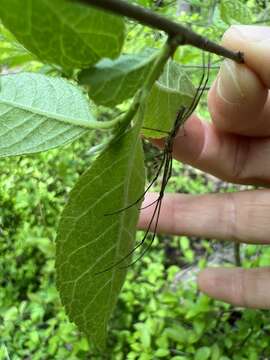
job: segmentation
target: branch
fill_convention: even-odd
[[[140,6],[134,5],[122,0],[80,0],[78,1],[88,5],[100,8],[107,11],[133,19],[145,25],[166,32],[171,37],[178,38],[179,45],[183,45],[188,44],[223,57],[229,58],[239,63],[244,63],[243,53],[239,52],[234,52],[221,46],[210,40],[177,23],[172,21],[167,18],[145,8]]]

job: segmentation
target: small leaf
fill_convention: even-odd
[[[229,25],[234,24],[248,24],[252,23],[252,15],[247,5],[243,3],[238,0],[222,0],[219,5],[221,19],[226,23]]]
[[[126,256],[133,248],[138,216],[138,207],[136,206],[113,215],[105,215],[114,211],[127,207],[144,192],[144,171],[142,146],[137,126],[123,135],[98,157],[91,167],[84,173],[71,193],[69,201],[63,213],[58,233],[56,261],[57,277],[57,283],[61,298],[71,320],[75,322],[81,331],[85,333],[99,349],[104,347],[106,336],[107,324],[126,276],[126,269],[119,269],[118,265],[108,271],[98,274]],[[128,258],[120,266],[126,266],[132,259]]]
[[[141,53],[134,55],[121,55],[117,60],[104,59],[102,60],[92,68],[84,70],[79,74],[79,82],[83,85],[87,85],[89,92],[89,96],[96,104],[111,107],[113,107],[132,97],[143,84],[147,73],[152,65],[156,57],[156,52],[152,49],[149,48]]]
[[[196,351],[196,356],[195,354],[194,360],[205,360],[209,359],[209,358],[211,354],[211,350],[210,348],[205,346],[200,348]]]
[[[147,351],[150,347],[151,349],[151,335],[149,327],[144,323],[138,323],[134,325],[137,330],[138,335],[139,335],[143,350]]]
[[[79,89],[64,79],[51,77],[39,74],[31,73],[19,73],[21,74],[2,76],[0,80],[0,157],[11,156],[32,153],[43,151],[62,145],[73,140],[84,133],[85,129],[82,124],[91,123],[94,119],[90,111],[88,101]]]
[[[213,344],[211,348],[211,360],[219,360],[221,357],[221,352],[219,347],[218,344]]]
[[[191,102],[194,96],[195,92],[194,88],[189,78],[182,70],[181,65],[171,60],[167,64],[161,77],[155,84],[148,99],[145,112],[143,134],[148,137],[157,138],[165,137],[172,127],[176,118],[178,112],[182,105],[188,106]],[[157,132],[153,129],[159,130]]]
[[[82,4],[64,0],[0,0],[0,18],[4,24],[26,48],[38,57],[42,61],[59,65],[65,68],[85,68],[97,62],[104,57],[115,58],[120,54],[124,40],[125,30],[124,22],[122,18],[103,12]]]
[[[167,349],[159,349],[155,352],[155,356],[159,358],[166,357],[168,357],[170,355],[170,351]]]
[[[186,330],[183,326],[179,325],[174,325],[174,326],[166,328],[164,331],[164,335],[166,334],[167,337],[172,340],[180,344],[187,344],[188,340],[188,335],[189,337],[190,332]]]

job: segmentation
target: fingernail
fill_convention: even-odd
[[[242,102],[244,98],[244,94],[241,88],[237,73],[237,66],[242,66],[235,63],[234,61],[226,59],[221,66],[219,74],[217,81],[217,92],[220,97],[226,102],[233,104],[238,104]]]
[[[270,27],[266,26],[257,26],[251,25],[253,26],[245,25],[235,25],[231,27],[231,31],[232,31],[238,36],[243,39],[250,41],[260,42],[261,41],[270,40]]]

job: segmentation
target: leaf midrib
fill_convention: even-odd
[[[126,182],[126,186],[124,198],[124,202],[123,207],[125,206],[128,196],[128,193],[130,181],[131,180],[132,168],[134,160],[137,149],[138,142],[139,140],[139,136],[137,136],[136,139],[135,145],[130,153],[131,154],[130,159],[132,159],[133,161],[129,161],[127,169],[128,169],[128,177],[126,177],[127,181]],[[121,243],[121,239],[120,238],[123,231],[124,225],[124,221],[126,214],[124,210],[123,214],[119,220],[119,230],[117,239],[116,252],[116,257],[118,257],[119,253],[119,244]],[[112,302],[111,300],[113,291],[112,292],[112,287],[114,283],[115,280],[116,268],[112,268],[112,275],[111,279],[112,279],[110,290],[107,302],[107,307],[108,309],[108,304]],[[138,124],[134,125],[138,127]],[[108,312],[107,310],[108,314],[110,314],[109,310]]]
[[[39,115],[40,116],[48,118],[46,119],[56,120],[70,125],[87,128],[94,128],[90,126],[93,125],[100,123],[99,122],[90,120],[89,118],[89,121],[80,119],[75,119],[70,117],[68,118],[63,115],[62,115],[41,110],[42,109],[35,108],[21,104],[8,100],[6,100],[0,97],[0,105],[3,104],[9,106],[10,106],[16,109],[25,111],[35,115]],[[1,118],[1,113],[0,116]]]

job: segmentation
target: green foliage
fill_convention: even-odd
[[[0,244],[0,289],[0,355],[5,347],[12,360],[19,360],[29,357],[35,360],[54,359],[83,360],[103,360],[107,357],[93,352],[92,342],[88,345],[86,339],[79,334],[74,325],[69,322],[60,304],[59,296],[55,288],[54,249],[55,226],[69,192],[89,161],[84,149],[97,140],[91,132],[92,141],[88,134],[79,141],[61,150],[54,150],[28,157],[1,159],[0,190],[1,211],[0,216],[1,239]],[[160,358],[165,360],[178,359],[192,360],[199,348],[208,347],[212,350],[210,360],[231,359],[235,360],[260,359],[261,354],[269,358],[269,312],[237,309],[230,308],[222,303],[207,300],[199,295],[191,277],[184,277],[191,263],[179,250],[180,238],[159,237],[149,254],[130,269],[111,322],[108,342],[111,360],[142,359],[143,355],[153,359],[160,354],[170,353]],[[176,168],[172,187],[176,190],[183,188],[192,192],[206,192],[215,185],[198,173],[190,173],[183,167]],[[270,249],[254,245],[245,247],[245,266],[269,265]],[[197,247],[203,244],[194,238],[190,243],[189,248],[199,260]],[[192,340],[192,344],[182,342],[185,333]],[[187,319],[187,315],[192,313],[194,308],[197,312],[195,317]],[[147,330],[149,340],[147,345],[144,335]],[[264,256],[264,263],[258,255],[262,252]],[[181,271],[180,266],[185,266],[186,270]],[[138,237],[139,241],[143,234],[139,232]],[[245,345],[241,345],[248,335]]]
[[[120,54],[124,39],[125,31],[125,27],[123,19],[85,6],[74,2],[62,0],[37,0],[33,1],[25,0],[0,0],[0,17],[4,24],[16,37],[24,46],[42,61],[59,65],[66,69],[80,68],[84,68],[94,64],[104,57],[115,58]]]
[[[246,24],[250,24],[252,21],[252,17],[250,9],[243,3],[241,1],[237,0],[222,0],[220,3],[220,14],[221,18],[226,24],[230,25],[235,23]]]
[[[74,342],[73,356],[87,347],[85,339],[80,344],[80,338],[75,339],[75,325],[69,324],[61,306],[54,282],[54,258],[55,254],[54,241],[56,230],[55,226],[57,222],[68,192],[78,177],[78,173],[82,172],[86,158],[83,150],[92,138],[88,136],[81,138],[81,144],[77,144],[60,152],[55,150],[28,157],[1,159],[0,190],[0,201],[1,205],[0,218],[0,249],[1,253],[0,262],[0,284],[1,288],[0,297],[0,349],[5,346],[11,359],[20,360],[29,356],[34,359],[65,358],[70,352],[66,346]]]
[[[116,312],[111,316],[120,289],[125,279],[126,271],[114,268],[99,275],[95,274],[109,267],[125,256],[133,247],[138,210],[136,206],[115,215],[102,216],[127,206],[143,193],[143,159],[139,137],[140,123],[134,115],[139,108],[145,120],[144,126],[160,131],[145,131],[144,135],[160,137],[162,132],[170,130],[180,106],[190,104],[196,90],[178,62],[198,64],[202,56],[190,47],[183,47],[168,64],[163,74],[152,79],[155,83],[149,97],[137,96],[150,90],[146,85],[150,71],[154,68],[156,53],[140,51],[146,47],[158,49],[165,39],[159,32],[141,27],[123,19],[72,1],[60,0],[0,0],[0,18],[4,25],[0,30],[0,64],[5,72],[7,66],[16,68],[27,67],[41,74],[8,75],[1,78],[0,99],[0,156],[18,155],[46,150],[69,142],[84,134],[87,128],[101,129],[114,127],[110,137],[97,135],[96,144],[104,141],[103,151],[84,172],[90,161],[85,151],[93,143],[89,135],[80,138],[80,142],[62,152],[54,151],[28,158],[1,159],[1,168],[8,172],[1,175],[0,197],[1,201],[0,234],[5,240],[0,242],[2,256],[0,263],[2,290],[0,294],[0,358],[25,359],[103,359],[107,355],[94,353],[94,346],[101,348],[104,344],[108,323],[111,318],[109,340],[110,358],[117,360],[132,359],[259,359],[259,355],[270,356],[268,347],[269,317],[263,312],[232,310],[228,306],[210,301],[207,297],[198,295],[193,283],[183,286],[175,284],[180,267],[189,265],[198,259],[201,268],[213,251],[208,242],[185,238],[162,239],[162,247],[155,243],[152,253],[134,267],[128,275]],[[169,0],[159,1],[139,0],[135,2],[192,26],[201,34],[218,40],[228,24],[247,23],[265,18],[253,1],[190,1],[189,13],[183,13],[177,18],[176,9]],[[193,173],[193,180],[186,176],[182,167],[174,164],[174,173],[168,190],[196,193],[209,191],[208,179]],[[58,284],[62,300],[70,317],[91,340],[89,344],[78,333],[75,326],[69,322],[62,308],[54,285],[55,227],[60,211],[66,203],[57,238],[57,256]],[[260,254],[260,247],[247,247],[245,266],[269,265],[267,250],[259,261],[252,261],[255,254]],[[90,104],[79,85],[86,85],[88,94],[97,104],[117,108],[108,111]],[[128,109],[128,123],[121,122],[125,115],[108,122],[108,117]],[[127,28],[126,54],[121,54],[126,33]],[[192,71],[192,79],[198,80],[200,72]],[[93,109],[100,119],[96,122],[92,115]],[[67,201],[68,194],[77,180],[76,184]],[[125,102],[135,95],[135,100]],[[50,72],[54,77],[44,76]]]
[[[79,89],[63,79],[44,76],[40,74],[24,73],[20,74],[3,76],[0,81],[1,88],[0,93],[0,157],[38,152],[62,145],[82,135],[86,127],[93,119],[87,100]]]
[[[0,99],[3,107],[0,117],[3,143],[0,155],[6,156],[38,152],[63,144],[79,136],[88,127],[104,128],[109,124],[116,125],[112,141],[105,146],[101,156],[74,189],[75,197],[83,191],[84,197],[74,201],[71,196],[71,205],[67,207],[68,216],[64,214],[57,240],[58,244],[57,261],[59,273],[59,288],[63,301],[71,317],[78,325],[94,342],[97,347],[103,348],[108,321],[125,277],[125,272],[115,275],[115,270],[110,270],[110,276],[102,275],[92,283],[89,289],[81,286],[80,281],[86,282],[94,276],[91,270],[96,271],[96,259],[104,259],[105,264],[116,262],[131,251],[135,235],[138,216],[138,209],[134,207],[118,216],[118,221],[101,216],[99,224],[95,219],[97,213],[103,209],[99,197],[106,194],[104,198],[105,208],[110,203],[122,205],[121,208],[129,206],[131,199],[136,200],[143,191],[143,183],[137,180],[144,173],[140,151],[140,142],[139,137],[145,103],[153,85],[160,75],[171,53],[170,47],[167,43],[157,57],[151,57],[152,68],[148,63],[149,72],[144,77],[144,81],[127,114],[110,122],[94,122],[86,99],[76,87],[59,78],[49,78],[40,74],[26,74],[4,77],[1,85],[2,95]],[[81,6],[60,1],[55,10],[63,9],[63,19],[73,8],[82,11]],[[83,210],[88,214],[87,208],[91,214],[92,203],[97,204],[92,220],[86,221]],[[84,185],[93,175],[97,182],[85,192]],[[104,233],[110,239],[104,249],[96,240],[104,238]],[[131,141],[126,129],[134,119],[137,119],[132,132]],[[80,264],[82,254],[87,255],[79,267],[77,263],[70,267],[69,256]],[[100,298],[106,295],[106,304],[100,307]],[[57,32],[53,34],[63,42],[63,34]],[[89,293],[93,293],[91,307],[88,306]],[[100,43],[91,43],[98,53]],[[121,172],[118,167],[111,168],[112,163],[124,168]],[[27,3],[29,7],[26,12],[33,11],[32,4]],[[37,14],[43,9],[43,2],[35,4],[41,6]],[[141,116],[134,118],[139,108]],[[99,20],[101,24],[105,21],[100,14]],[[81,204],[82,198],[86,201],[85,206]],[[35,49],[36,55],[39,56],[39,49]],[[120,133],[123,143],[118,141]],[[92,259],[92,265],[88,265],[89,259]],[[90,223],[97,225],[91,229]],[[86,15],[92,10],[87,8]],[[95,243],[94,249],[89,245]],[[3,16],[4,21],[10,18]],[[107,190],[112,186],[113,191]],[[74,219],[73,211],[77,214]],[[103,169],[107,167],[108,173]],[[100,174],[104,173],[102,180]],[[47,60],[46,55],[42,60]],[[67,271],[66,266],[71,270]],[[87,20],[92,20],[86,16]],[[107,233],[104,229],[109,229]]]

